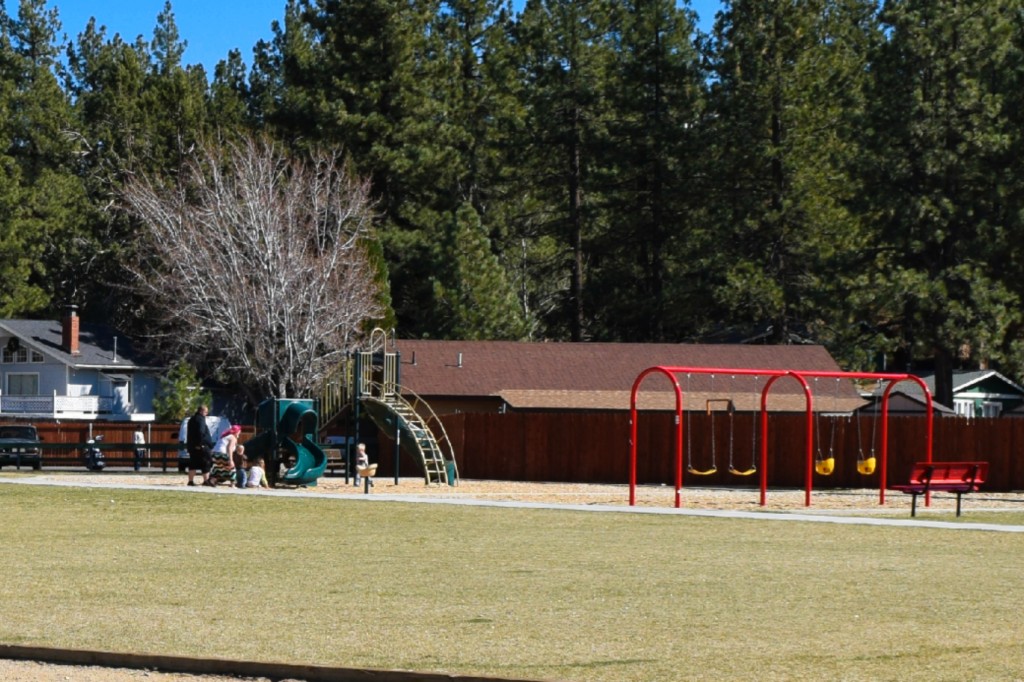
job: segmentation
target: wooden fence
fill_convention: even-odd
[[[513,413],[448,415],[442,418],[456,453],[460,475],[468,479],[611,483],[629,482],[629,416],[625,413]],[[1024,466],[1018,455],[1024,445],[1024,419],[1004,418],[987,419],[937,418],[934,423],[934,460],[984,460],[991,464],[986,490],[1001,491],[1024,489]],[[759,475],[738,476],[728,472],[730,448],[735,469],[748,469],[760,450],[758,416],[748,413],[710,415],[695,412],[684,419],[684,465],[689,451],[694,467],[703,470],[717,466],[717,474],[697,476],[684,472],[684,486],[715,485],[758,487]],[[880,456],[881,425],[871,417],[816,417],[815,452],[833,453],[836,468],[831,476],[814,475],[814,488],[879,487],[880,469],[868,477],[857,472],[859,454]],[[805,417],[800,413],[769,416],[769,487],[803,487],[805,472]],[[674,415],[667,413],[642,413],[638,419],[638,483],[674,483]],[[889,417],[888,482],[905,481],[914,462],[925,459],[925,417]],[[390,441],[380,438],[379,475],[392,476]],[[407,458],[401,463],[403,475],[413,475],[414,465]],[[712,427],[715,435],[712,452]]]
[[[629,417],[627,413],[569,413],[456,414],[442,417],[456,454],[460,475],[468,479],[608,483],[628,483],[629,463]],[[1024,490],[1024,464],[1018,454],[1024,449],[1024,419],[1004,418],[986,419],[937,418],[934,423],[934,459],[939,460],[983,460],[991,463],[986,491]],[[729,474],[730,450],[734,467],[743,471],[758,455],[759,416],[748,413],[718,414],[691,413],[684,417],[684,462],[688,457],[697,469],[718,468],[716,473],[704,477],[684,473],[684,486],[715,485],[758,487],[759,477]],[[860,475],[856,466],[860,453],[880,455],[881,425],[875,418],[817,417],[814,451],[834,455],[836,466],[832,476],[815,475],[814,488],[878,487],[880,473]],[[109,466],[131,465],[132,435],[139,425],[127,423],[94,423],[84,422],[64,422],[57,424],[36,423],[44,445],[44,466],[78,466],[81,454],[70,446],[83,443],[92,435],[103,434]],[[769,487],[803,487],[805,455],[805,417],[801,414],[782,414],[769,417]],[[638,483],[674,483],[674,415],[667,413],[641,413],[638,420]],[[905,479],[913,463],[925,458],[925,418],[902,416],[889,418],[889,483]],[[164,457],[176,467],[178,424],[141,425],[150,445],[152,466],[161,466]],[[373,458],[380,462],[378,476],[393,476],[392,442],[382,436]],[[402,476],[421,474],[405,454],[400,461]],[[243,442],[252,432],[243,430]]]
[[[148,466],[160,468],[171,468],[176,468],[179,431],[179,424],[143,424],[114,422],[62,421],[56,423],[34,422],[41,440],[44,467],[72,467],[81,465],[81,445],[91,438],[102,434],[103,452],[108,466],[132,466],[134,455],[133,433],[142,429],[147,441]]]

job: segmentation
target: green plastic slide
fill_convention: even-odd
[[[287,484],[300,485],[316,485],[316,480],[324,474],[327,464],[327,457],[325,452],[308,437],[304,437],[301,443],[297,443],[289,438],[284,437],[281,444],[294,460],[294,464],[284,475],[281,480]]]
[[[293,464],[277,481],[289,485],[315,485],[318,478],[325,474],[327,463],[327,455],[311,437],[317,433],[318,415],[312,408],[313,400],[299,400],[269,399],[260,404],[257,416],[257,426],[264,430],[245,443],[247,457],[251,460],[263,456],[267,465],[276,471],[281,461],[286,460]]]

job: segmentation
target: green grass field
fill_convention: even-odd
[[[767,680],[916,680],[1021,679],[1024,669],[1024,619],[1020,619],[1024,535],[1004,533],[660,516],[203,494],[197,491],[128,491],[0,485],[0,642],[4,643],[570,681]]]

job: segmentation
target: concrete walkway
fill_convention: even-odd
[[[600,505],[564,504],[486,500],[470,498],[438,498],[400,494],[343,496],[304,489],[243,490],[235,488],[173,487],[156,485],[69,481],[32,477],[28,478],[0,478],[0,484],[104,489],[145,490],[177,494],[263,495],[294,498],[330,500],[369,504],[404,503],[570,511],[593,513],[613,513],[735,519],[763,521],[824,523],[834,524],[921,528],[966,531],[982,531],[1008,533],[1024,533],[1024,526],[983,523],[934,521],[909,518],[900,519],[842,515],[783,512],[766,512],[639,507]]]

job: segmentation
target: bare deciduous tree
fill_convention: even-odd
[[[310,396],[357,341],[364,321],[380,314],[373,277],[363,245],[371,230],[372,212],[367,183],[352,179],[337,153],[319,153],[306,160],[291,160],[271,142],[248,140],[223,147],[210,145],[196,151],[172,186],[156,178],[137,178],[127,183],[123,196],[126,208],[144,224],[143,260],[131,266],[138,288],[149,300],[168,333],[165,346],[182,357],[202,357],[213,361],[218,372],[248,388],[254,398]]]

